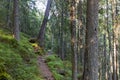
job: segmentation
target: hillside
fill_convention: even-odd
[[[0,28],[0,80],[49,80],[47,79],[45,78],[51,78],[50,80],[71,80],[71,63],[68,61],[63,61],[55,54],[50,55],[46,54],[35,54],[35,52],[32,46],[34,45],[35,46],[37,44],[33,44],[29,42],[29,37],[25,34],[21,33],[21,38],[20,42],[17,42],[13,37],[10,31],[2,28]],[[52,79],[53,78],[55,79]]]
[[[39,70],[38,70],[36,54],[34,54],[33,49],[31,45],[28,41],[29,37],[22,33],[21,34],[21,38],[20,42],[18,42],[14,39],[13,39],[12,35],[8,30],[1,28],[0,29],[0,80],[42,80],[39,74]]]

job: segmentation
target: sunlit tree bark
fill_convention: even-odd
[[[84,64],[84,48],[85,34],[85,25],[84,24],[86,23],[83,23],[83,5],[81,0],[79,0],[77,8],[77,14],[78,18],[77,16],[78,20],[78,44],[77,42],[78,48],[78,53],[79,59],[77,59],[81,61],[80,62],[83,66]]]
[[[76,10],[75,12],[76,8],[76,1],[75,0],[71,0],[70,3],[71,4],[70,9],[71,25],[71,46],[72,60],[72,80],[78,80],[77,77],[77,49],[76,36]]]
[[[118,72],[119,68],[118,65],[119,67],[118,55],[119,57],[118,53],[119,54],[118,50],[119,42],[118,41],[119,37],[118,37],[120,33],[119,32],[120,29],[118,17],[117,3],[117,0],[113,0],[112,3],[112,18],[113,32],[113,45],[114,49],[113,56],[113,80],[118,80],[118,79],[119,70]]]

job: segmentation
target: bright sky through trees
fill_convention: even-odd
[[[37,0],[36,3],[36,5],[40,11],[44,12],[46,8],[47,0]]]

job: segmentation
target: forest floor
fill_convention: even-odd
[[[44,56],[39,56],[38,59],[38,64],[42,77],[43,75],[44,80],[55,80],[53,76],[51,71],[50,71],[48,66],[47,65],[45,61]]]

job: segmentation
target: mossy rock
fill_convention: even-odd
[[[29,42],[32,43],[36,43],[37,41],[37,39],[36,38],[33,38],[29,39]]]
[[[34,53],[40,55],[44,55],[45,53],[44,49],[40,47],[39,47],[37,43],[33,43],[32,46],[34,50]]]

